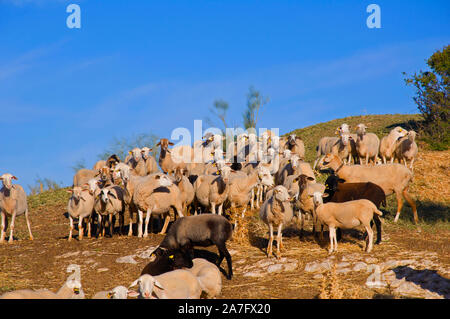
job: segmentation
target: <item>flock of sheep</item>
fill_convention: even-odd
[[[219,266],[225,257],[228,267],[226,278],[232,279],[232,260],[225,243],[239,226],[247,209],[259,209],[259,217],[269,227],[268,257],[272,256],[273,229],[277,227],[276,258],[281,256],[283,227],[292,222],[295,216],[303,234],[305,216],[311,216],[314,236],[320,228],[321,238],[324,226],[329,227],[330,253],[336,251],[341,229],[355,228],[362,225],[367,233],[366,252],[373,250],[373,237],[372,222],[376,225],[378,244],[381,240],[381,205],[386,205],[386,196],[395,193],[397,198],[397,211],[394,221],[398,221],[404,198],[412,207],[415,223],[418,219],[415,203],[407,192],[413,176],[412,169],[417,152],[416,133],[397,126],[380,141],[375,134],[366,132],[367,127],[363,124],[356,125],[356,134],[350,133],[350,126],[344,123],[336,129],[337,137],[323,137],[319,142],[313,167],[305,160],[304,142],[295,134],[280,138],[269,130],[257,137],[254,133],[242,133],[230,142],[218,134],[208,133],[193,145],[176,146],[164,137],[155,145],[160,148],[159,169],[149,147],[133,148],[123,161],[114,154],[105,161],[98,161],[92,169],[81,169],[75,175],[67,208],[70,227],[68,241],[73,239],[74,220],[78,220],[78,240],[93,236],[91,230],[95,224],[96,236],[113,236],[115,219],[119,218],[120,233],[124,234],[124,213],[129,215],[128,236],[148,237],[149,228],[153,233],[151,218],[165,218],[160,234],[167,234],[152,255],[152,260],[143,270],[140,277],[128,287],[120,286],[110,291],[98,293],[94,298],[125,298],[130,295],[144,298],[200,298],[202,292],[213,298],[220,294],[222,284]],[[9,242],[13,241],[14,224],[16,216],[25,215],[31,241],[33,237],[28,217],[27,198],[22,186],[11,183],[16,177],[7,173],[0,176],[4,186],[0,190],[0,207],[2,219],[0,243],[4,243],[8,216],[12,217],[10,228]],[[72,278],[57,292],[24,290],[6,293],[1,298],[55,298],[80,297],[81,284]],[[220,256],[215,265],[204,259],[194,258],[193,247],[216,245]],[[316,180],[315,168],[330,174],[324,186]],[[171,210],[176,221],[168,228]],[[129,289],[137,284],[138,292]],[[135,215],[137,225],[133,226]]]

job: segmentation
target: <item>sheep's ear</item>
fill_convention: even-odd
[[[153,148],[149,148],[149,152],[152,152],[153,150]]]
[[[157,281],[156,279],[154,282],[154,285],[162,290],[164,290],[165,289],[162,284]]]
[[[173,146],[174,144],[175,143],[169,142],[168,145]]]
[[[156,145],[156,146],[160,146],[161,144],[159,141]]]
[[[66,192],[71,193],[73,193],[73,190],[71,188],[70,190],[66,190]]]
[[[135,280],[128,288],[128,289],[137,285],[140,283],[140,279],[139,278]]]
[[[307,180],[313,181],[315,179],[313,178],[310,176],[309,177],[308,175]]]
[[[18,178],[17,177],[13,175],[11,178],[11,179],[18,180]]]
[[[321,195],[323,196],[321,197],[325,198],[329,196],[329,194],[327,193],[325,193]]]
[[[132,151],[127,152],[130,154],[128,155],[132,155]]]
[[[347,181],[344,179],[339,178],[338,181],[338,183],[344,183]]]
[[[110,191],[107,193],[111,195],[111,197],[112,197],[116,199],[117,199],[116,195],[112,192]]]

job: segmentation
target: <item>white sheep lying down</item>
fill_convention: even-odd
[[[199,299],[202,292],[198,279],[189,271],[181,269],[177,269],[157,276],[152,276],[148,274],[145,274],[141,276],[129,286],[129,288],[138,285],[138,292],[129,291],[128,295],[132,297],[138,297],[142,299]]]
[[[47,289],[32,290],[30,289],[24,289],[8,292],[0,296],[0,299],[79,299],[79,296],[84,296],[82,289],[81,284],[78,280],[74,279],[68,279],[60,289],[55,293]]]
[[[197,279],[202,290],[210,298],[214,298],[220,295],[222,287],[222,279],[220,271],[216,265],[202,258],[196,258],[192,260],[193,264],[192,268],[184,268],[197,277]]]
[[[329,230],[330,243],[329,254],[337,250],[336,228],[349,229],[362,225],[364,226],[368,234],[368,241],[366,247],[366,252],[371,252],[373,245],[373,231],[370,225],[374,213],[382,217],[382,212],[378,210],[376,206],[371,201],[366,199],[354,200],[340,203],[330,202],[324,204],[322,197],[329,196],[320,192],[314,192],[313,197],[317,218],[322,225],[328,226]]]

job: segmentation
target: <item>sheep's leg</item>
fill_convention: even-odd
[[[160,233],[158,234],[165,234],[170,220],[170,215],[167,215],[165,219],[163,227]]]
[[[1,212],[1,228],[0,243],[3,243],[5,238],[6,226],[6,213],[2,211]]]
[[[254,188],[252,188],[251,193],[251,210],[254,210],[254,196],[255,198]]]
[[[69,241],[73,240],[72,239],[73,224],[73,220],[72,216],[69,215],[70,230],[69,233]]]
[[[11,243],[13,242],[13,235],[15,223],[16,213],[15,211],[12,215],[12,219],[10,227],[10,236],[8,242]]]
[[[123,235],[124,219],[124,211],[122,211],[118,214],[120,214],[119,217],[120,231],[120,235]]]
[[[416,205],[413,199],[409,196],[408,191],[408,187],[406,187],[403,191],[402,193],[404,197],[413,210],[414,222],[416,225],[418,222],[418,217]]]
[[[410,163],[410,168],[413,172],[413,164],[415,159],[413,157]]]
[[[329,226],[329,233],[330,243],[330,247],[328,251],[330,253],[332,253],[334,250],[335,236],[336,238],[335,230],[336,232],[335,227]],[[336,243],[336,252],[337,250],[337,241]]]
[[[376,239],[375,244],[380,244],[382,239],[382,230],[381,221],[379,217],[375,215],[373,220],[375,224],[377,232],[377,241]]]
[[[78,233],[79,231],[78,239],[81,240],[83,239],[83,229],[82,220],[84,220],[80,217],[78,217]]]
[[[33,240],[34,239],[31,231],[30,221],[29,220],[28,209],[26,209],[25,214],[26,221],[29,233],[30,239],[31,240]]]
[[[217,246],[219,253],[219,258],[217,262],[217,266],[220,266],[221,263],[224,257],[226,258],[228,269],[227,279],[230,281],[233,275],[232,266],[232,260],[231,256],[226,247],[225,242],[222,243],[219,243],[215,245]]]
[[[133,230],[133,213],[130,207],[129,209],[129,227],[128,236],[132,236]]]
[[[97,214],[98,218],[97,219],[97,223],[98,227],[97,228],[96,235],[98,238],[101,237],[102,225],[102,218],[100,214]]]
[[[280,259],[281,257],[281,251],[280,251],[282,244],[282,224],[283,226],[282,222],[278,227],[277,234],[277,259]]]
[[[111,214],[109,214],[109,224],[110,232],[110,236],[113,237],[113,229],[114,227],[112,219],[113,215]]]
[[[401,194],[398,192],[396,192],[397,204],[397,212],[394,219],[394,223],[396,223],[398,221],[403,204],[403,200]]]
[[[216,207],[216,205],[213,201],[211,204],[211,208],[212,214],[216,214],[215,205]]]
[[[143,216],[143,212],[140,210],[138,210],[138,237],[142,237],[142,232]]]
[[[91,225],[92,219],[90,215],[88,218],[88,238],[91,238]]]
[[[218,214],[221,215],[222,215],[223,211],[223,203],[219,205],[218,210]]]
[[[151,210],[149,207],[147,210],[145,221],[144,232],[143,236],[145,239],[148,235],[148,225],[151,215]]]
[[[270,222],[269,224],[269,240],[267,250],[267,255],[269,258],[272,254],[272,250],[273,236],[273,226]]]
[[[372,229],[369,223],[369,225],[365,225],[365,228],[368,234],[368,238],[366,244],[366,252],[369,253],[372,251],[373,245],[373,231]]]

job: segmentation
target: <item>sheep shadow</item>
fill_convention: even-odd
[[[412,282],[417,285],[426,290],[433,292],[442,296],[446,299],[450,299],[450,279],[448,279],[439,275],[436,270],[428,270],[430,269],[418,270],[414,269],[407,266],[400,266],[393,269],[394,273],[396,274],[396,278],[400,280],[404,278],[407,281]]]
[[[389,131],[398,126],[402,127],[408,130],[412,130],[416,131],[416,132],[422,128],[425,121],[409,120],[408,121],[399,123],[395,123],[387,126],[385,128],[389,130]]]

